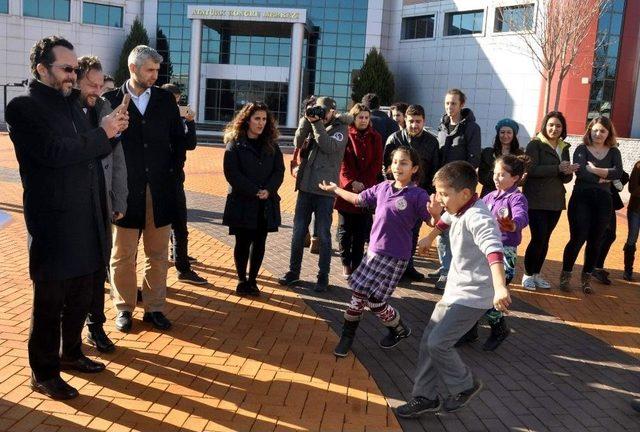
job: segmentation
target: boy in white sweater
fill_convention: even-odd
[[[399,417],[417,417],[424,413],[441,411],[454,412],[465,406],[483,387],[482,381],[475,379],[453,345],[492,307],[505,312],[511,303],[505,280],[501,235],[491,213],[475,192],[478,180],[475,170],[468,162],[456,161],[443,166],[433,177],[437,195],[431,199],[429,211],[437,221],[435,229],[418,244],[420,251],[426,251],[438,234],[448,230],[451,244],[452,262],[443,297],[436,305],[422,337],[411,400],[397,409]],[[437,389],[438,382],[444,384],[444,388]],[[439,395],[446,395],[443,402]]]

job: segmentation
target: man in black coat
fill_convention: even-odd
[[[124,332],[130,332],[132,325],[132,314],[135,308],[137,294],[136,259],[140,233],[143,240],[146,260],[142,290],[142,300],[145,312],[142,321],[149,322],[159,330],[168,330],[172,323],[163,315],[166,299],[166,282],[168,266],[167,254],[171,224],[174,220],[176,207],[177,173],[180,158],[186,150],[196,148],[195,125],[193,121],[183,123],[173,96],[170,92],[153,86],[157,79],[162,57],[152,48],[140,44],[132,50],[128,59],[130,78],[119,88],[103,95],[114,107],[119,106],[127,93],[131,99],[128,108],[130,119],[129,127],[121,136],[128,176],[127,214],[115,224],[111,260],[111,279],[112,295],[117,312],[116,328]]]
[[[84,372],[101,372],[105,365],[91,360],[82,354],[80,337],[91,299],[91,288],[108,263],[108,244],[101,211],[100,159],[112,152],[112,138],[127,127],[128,117],[121,109],[104,118],[98,128],[92,128],[77,102],[80,91],[74,89],[78,62],[72,45],[64,39],[54,36],[42,39],[33,46],[30,55],[31,70],[35,78],[30,84],[27,95],[14,98],[7,107],[5,116],[19,165],[23,188],[24,214],[29,236],[29,268],[34,287],[32,318],[28,347],[33,389],[55,399],[71,399],[79,394],[60,377],[60,369],[72,369]],[[62,358],[59,350],[62,336]]]

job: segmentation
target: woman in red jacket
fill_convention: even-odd
[[[382,167],[383,148],[381,136],[371,125],[369,108],[360,103],[356,103],[349,113],[353,116],[353,121],[349,126],[349,137],[340,171],[340,187],[351,192],[358,193],[376,184],[378,175]],[[364,252],[364,246],[371,228],[372,215],[367,209],[358,208],[338,197],[335,204],[335,208],[339,214],[339,223],[337,235],[340,246],[340,253],[343,266],[343,276],[348,277],[358,266],[362,260]]]

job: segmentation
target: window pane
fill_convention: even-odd
[[[102,25],[108,25],[109,20],[108,19],[108,9],[106,6],[102,5],[97,5],[96,8],[96,13],[95,24]]]
[[[23,15],[37,17],[38,11],[38,1],[36,0],[23,0]]]
[[[52,0],[47,1],[45,0],[40,0],[39,2],[38,13],[38,17],[49,19],[53,19],[54,17],[54,1]]]
[[[427,37],[426,32],[427,28],[426,21],[426,17],[418,17],[415,19],[416,23],[416,33],[415,37],[418,38],[425,38]]]
[[[68,21],[70,18],[69,14],[70,2],[67,0],[55,0],[55,7],[54,18],[57,20],[63,20]]]
[[[94,22],[95,18],[95,6],[94,4],[85,2],[83,5],[83,23],[88,24],[90,24]]]
[[[111,25],[115,27],[122,27],[122,16],[123,12],[122,8],[116,7],[111,7],[110,10],[110,15],[109,13]]]
[[[474,25],[474,15],[472,14],[462,14],[461,17],[460,34],[469,34],[473,33]]]
[[[0,0],[0,13],[8,13],[8,0]]]
[[[483,28],[483,20],[484,14],[482,13],[477,13],[473,15],[474,19],[474,23],[473,30],[476,33],[481,33]]]

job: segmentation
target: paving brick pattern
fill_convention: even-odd
[[[629,398],[640,396],[640,317],[637,285],[619,282],[589,298],[579,295],[559,295],[557,291],[529,293],[514,288],[516,299],[510,321],[514,333],[496,353],[483,353],[477,343],[462,349],[462,355],[488,387],[468,408],[454,415],[427,416],[420,420],[398,421],[390,410],[409,397],[420,335],[440,294],[428,284],[402,285],[392,300],[415,333],[395,349],[386,351],[376,345],[384,329],[369,313],[360,328],[353,355],[338,361],[332,355],[349,293],[339,274],[339,260],[334,256],[330,292],[320,295],[312,292],[317,256],[305,255],[303,283],[292,289],[281,289],[274,280],[287,269],[294,197],[289,176],[282,190],[283,228],[269,237],[267,254],[260,279],[265,295],[259,300],[240,299],[232,294],[235,284],[231,250],[234,240],[220,223],[226,187],[221,171],[222,150],[201,147],[189,158],[187,182],[191,234],[190,253],[201,261],[194,268],[213,283],[201,288],[178,283],[171,270],[168,314],[177,326],[163,336],[141,322],[138,310],[133,333],[124,336],[112,327],[113,312],[109,309],[106,329],[119,347],[114,355],[101,357],[108,362],[107,371],[96,376],[66,375],[82,394],[70,403],[53,402],[29,391],[26,352],[31,297],[25,249],[26,236],[21,213],[21,191],[12,149],[6,137],[0,137],[0,208],[14,218],[1,229],[0,247],[5,254],[0,265],[0,431],[129,430],[171,431],[236,430],[358,430],[501,431],[619,431],[640,429],[640,417],[629,408]],[[554,281],[567,229],[564,220],[558,228],[544,273]],[[619,238],[609,259],[616,278],[620,276],[621,258]],[[433,268],[433,255],[419,259],[421,269]],[[619,226],[619,236],[626,232],[626,226]]]

